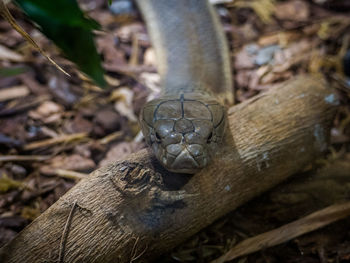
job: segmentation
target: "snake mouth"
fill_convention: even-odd
[[[168,162],[170,158],[169,157],[165,164],[163,161],[163,163],[167,168],[170,171],[177,173],[183,173],[194,174],[207,165],[207,160],[203,155],[194,157],[187,149],[184,149],[181,153],[176,156],[171,163]]]

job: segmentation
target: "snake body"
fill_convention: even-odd
[[[158,66],[158,71],[161,77],[162,97],[149,102],[144,106],[140,116],[141,128],[147,142],[151,147],[160,163],[170,171],[180,173],[194,173],[206,166],[222,141],[226,125],[225,106],[232,103],[232,82],[228,49],[219,20],[212,6],[205,0],[137,0],[137,4],[145,20],[157,58]]]

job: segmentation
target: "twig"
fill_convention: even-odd
[[[54,172],[56,175],[64,178],[76,180],[80,180],[85,178],[89,175],[87,174],[81,173],[73,171],[61,169],[55,169]]]
[[[107,144],[110,143],[110,142],[121,138],[124,134],[122,131],[119,131],[112,133],[100,139],[99,138],[99,143],[103,144]]]
[[[245,240],[241,242],[231,249],[225,254],[210,263],[222,263],[257,251],[283,243],[299,236],[310,232],[316,230],[336,221],[344,218],[350,215],[350,202],[332,205],[293,222],[285,225],[281,227]]]
[[[20,104],[10,108],[6,108],[0,111],[0,117],[5,117],[17,114],[27,110],[31,108],[35,107],[44,101],[49,99],[49,96],[44,95],[36,98],[32,101],[26,102],[24,102]],[[1,0],[0,1],[1,3]]]
[[[32,143],[30,143],[25,146],[24,145],[24,150],[31,150],[52,145],[61,143],[65,142],[66,143],[75,140],[81,140],[86,138],[87,137],[87,133],[78,133],[74,134],[66,135],[59,136],[55,138],[47,139],[41,141],[37,141]]]
[[[73,214],[77,204],[77,201],[74,201],[66,222],[62,235],[60,243],[59,256],[58,262],[61,263],[65,262],[64,261],[64,254],[67,240],[71,223],[73,216]]]
[[[5,162],[22,161],[44,161],[52,157],[53,156],[37,155],[6,155],[4,156],[0,156],[0,162]]]

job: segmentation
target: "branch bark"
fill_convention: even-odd
[[[226,146],[221,149],[213,163],[207,168],[193,176],[169,173],[160,167],[146,149],[131,155],[128,159],[97,170],[86,179],[81,181],[20,233],[15,239],[0,250],[0,262],[47,262],[56,261],[61,253],[61,262],[143,262],[151,260],[180,243],[198,231],[233,209],[274,186],[301,169],[311,162],[327,149],[328,132],[338,103],[336,96],[323,80],[305,76],[291,81],[284,85],[229,109],[229,133]],[[67,237],[63,240],[65,249],[60,252],[61,236]],[[71,222],[69,231],[64,231],[68,218]]]

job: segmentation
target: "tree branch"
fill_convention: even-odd
[[[334,93],[322,80],[309,77],[300,77],[284,85],[229,109],[229,134],[226,145],[220,151],[211,165],[194,176],[169,173],[160,167],[148,151],[144,150],[132,155],[128,159],[97,170],[80,182],[20,233],[15,239],[0,250],[0,262],[40,262],[57,261],[60,248],[60,242],[72,205],[76,204],[74,215],[71,219],[70,230],[66,235],[64,257],[65,262],[144,262],[152,259],[177,245],[198,231],[233,209],[272,187],[303,168],[327,149],[328,133],[338,102]]]

